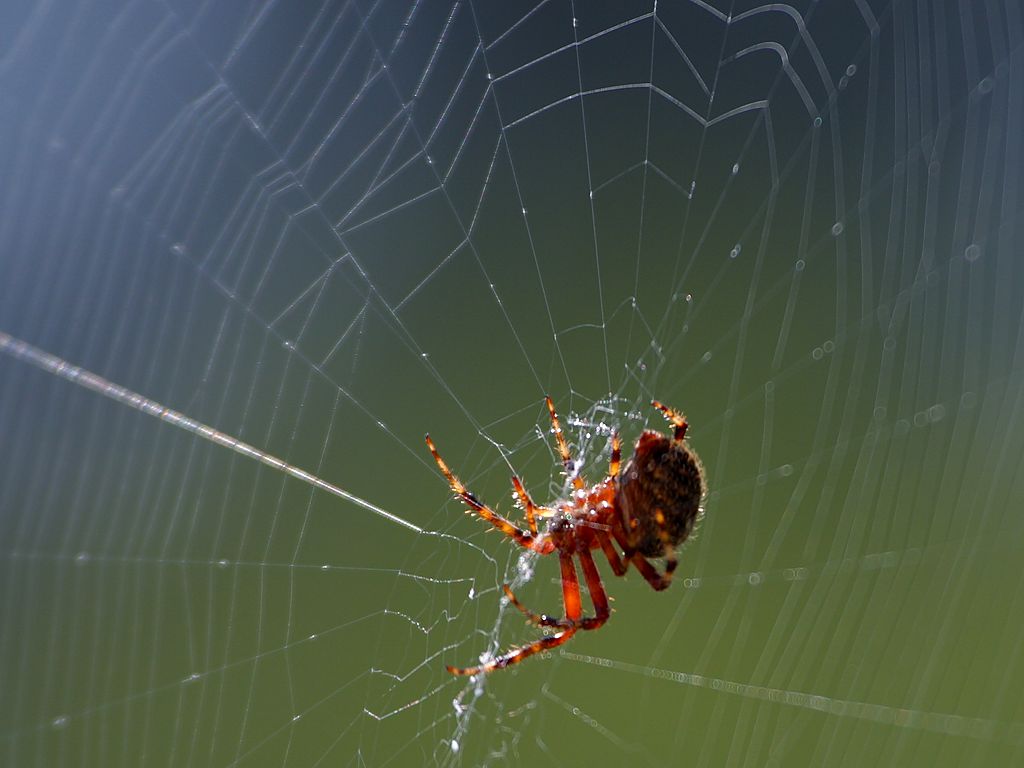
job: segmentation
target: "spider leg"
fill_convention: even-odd
[[[591,630],[596,629],[605,623],[610,614],[610,609],[607,595],[603,588],[598,571],[589,550],[583,550],[578,553],[595,610],[594,617],[578,617],[574,619],[568,617],[560,619],[546,614],[536,614],[525,607],[516,597],[508,585],[503,585],[503,591],[513,605],[523,613],[532,623],[542,626]],[[566,584],[566,570],[563,564],[563,584]],[[576,579],[575,568],[569,580]],[[574,588],[575,594],[579,592],[577,583]],[[571,568],[571,555],[568,559]]]
[[[606,531],[597,531],[596,536],[605,555],[616,576],[623,576],[628,570],[629,559],[621,559],[610,538]],[[621,461],[621,439],[617,430],[612,432],[612,447],[608,474],[609,480],[617,477],[620,471]]]
[[[504,593],[509,600],[520,612],[524,614],[531,623],[542,626],[561,626],[564,620],[545,614],[537,614],[531,611],[522,604],[515,595],[508,584],[504,584],[503,589]]]
[[[474,675],[488,672],[516,664],[535,654],[561,645],[567,641],[577,632],[581,622],[582,606],[578,578],[571,553],[559,553],[562,578],[563,598],[566,614],[564,629],[556,634],[545,636],[525,646],[513,649],[481,666],[464,668],[447,666],[448,672],[458,675]],[[513,596],[514,604],[529,615],[533,615],[524,609]]]
[[[658,573],[657,569],[639,553],[634,553],[630,560],[653,589],[657,591],[661,591],[667,588],[671,582],[671,576],[669,572],[664,576]]]
[[[608,474],[610,478],[614,478],[618,476],[620,470],[621,458],[621,441],[618,431],[612,432],[612,448]]]
[[[623,576],[627,572],[629,563],[629,558],[623,560],[620,556],[614,545],[608,535],[605,531],[599,531],[595,533],[603,552],[608,560],[611,567],[616,576]]]
[[[652,588],[657,591],[661,591],[669,587],[678,564],[675,548],[664,528],[664,517],[660,510],[656,514],[656,520],[659,524],[663,548],[663,555],[666,561],[664,574],[660,574],[654,566],[645,557],[628,546],[623,535],[618,531],[614,531],[615,538],[624,551],[625,566],[632,562]]]
[[[545,399],[549,411],[553,429],[558,447],[567,476],[571,478],[574,488],[578,490],[583,489],[585,485],[584,479],[577,473],[573,473],[573,462],[551,398],[547,395]]]
[[[657,569],[644,557],[628,546],[623,535],[618,531],[613,531],[615,539],[624,550],[623,559],[623,574],[630,563],[634,565],[651,587],[657,591],[661,591],[669,587],[672,580],[672,575],[676,568],[677,562],[674,548],[670,542],[664,541],[666,557],[666,571],[664,575],[658,573]],[[609,549],[605,549],[606,556]]]
[[[627,563],[632,560],[635,550],[629,546],[625,536],[623,532],[617,528],[612,528],[612,534],[623,551],[622,560]]]
[[[534,535],[538,535],[538,530],[536,522],[536,516],[544,514],[548,510],[535,504],[523,486],[521,480],[516,476],[512,476],[512,482],[515,494],[522,507],[523,507],[530,531]]]
[[[578,628],[582,611],[582,604],[580,594],[578,578],[571,554],[559,553],[563,591],[563,602],[566,613],[566,618],[558,618],[545,614],[536,614],[525,607],[518,599],[507,584],[503,586],[503,591],[512,603],[533,623],[543,626],[555,626],[567,628]]]
[[[561,645],[568,641],[576,632],[576,628],[570,628],[558,633],[544,637],[529,645],[515,649],[481,666],[464,668],[458,668],[450,665],[446,667],[451,674],[471,676],[492,671],[516,664],[535,654]]]
[[[452,472],[437,451],[435,445],[428,434],[425,441],[439,468],[446,478],[453,492],[461,498],[466,505],[484,519],[525,548],[535,549],[535,542],[539,541],[540,537],[534,535],[535,529],[530,532],[524,531],[501,516],[474,496]]]
[[[651,405],[662,412],[665,418],[675,426],[674,438],[678,441],[683,439],[687,430],[688,425],[683,414],[676,410],[664,405],[655,399]]]
[[[578,553],[590,595],[595,611],[595,616],[582,618],[579,623],[583,630],[593,630],[602,626],[607,620],[610,615],[609,601],[600,578],[596,565],[589,550],[584,549]]]

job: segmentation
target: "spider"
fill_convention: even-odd
[[[697,455],[683,442],[688,426],[683,414],[656,401],[651,402],[675,428],[673,437],[646,429],[637,440],[632,456],[620,473],[621,445],[618,433],[613,431],[608,475],[589,489],[581,476],[573,471],[573,462],[551,398],[545,397],[560,457],[573,487],[570,496],[542,507],[534,502],[517,476],[511,478],[517,505],[523,509],[528,527],[526,531],[503,517],[469,491],[443,461],[428,433],[426,444],[454,493],[475,513],[523,547],[542,555],[558,553],[565,616],[561,618],[531,612],[517,599],[508,585],[503,585],[504,594],[532,623],[555,631],[527,645],[514,648],[478,667],[446,667],[454,675],[475,675],[514,665],[533,655],[563,645],[578,631],[600,628],[610,616],[609,601],[590,550],[601,548],[615,575],[624,576],[631,562],[652,588],[659,591],[668,588],[677,565],[676,548],[686,540],[699,516],[705,489],[703,468]],[[594,616],[583,616],[580,586],[574,558],[579,560],[594,609]],[[660,573],[648,558],[665,558],[664,572]],[[538,517],[549,521],[544,532],[538,530]]]

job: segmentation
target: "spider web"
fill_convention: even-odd
[[[1024,610],[1019,562],[1024,476],[1021,220],[1024,22],[1016,2],[857,0],[776,4],[694,0],[655,4],[419,2],[7,2],[0,13],[0,332],[0,570],[0,753],[9,765],[451,765],[612,762],[712,765],[1014,765],[1024,760]],[[541,503],[565,490],[542,396],[553,395],[582,471],[594,482],[605,472],[612,429],[630,446],[645,426],[663,429],[651,397],[685,410],[710,479],[705,518],[666,593],[600,567],[617,612],[600,632],[580,634],[556,653],[480,679],[454,678],[443,665],[464,665],[539,636],[499,596],[506,581],[532,609],[556,612],[560,596],[553,562],[525,556],[460,510],[423,446],[425,431],[471,490],[509,515],[512,471]]]

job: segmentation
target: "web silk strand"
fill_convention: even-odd
[[[422,528],[300,468],[288,463],[249,444],[176,411],[1,331],[0,332],[0,351],[67,381],[139,411],[247,457],[351,503],[381,517],[418,533],[425,532]]]

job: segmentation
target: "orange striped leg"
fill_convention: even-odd
[[[526,517],[530,532],[535,535],[538,533],[536,518],[538,513],[544,511],[543,508],[537,506],[524,488],[520,480],[517,476],[512,476],[512,482],[515,494],[524,511]]]
[[[675,428],[674,437],[677,441],[683,439],[687,430],[688,425],[683,414],[676,410],[664,405],[655,399],[651,405],[662,412],[664,416]]]
[[[605,555],[616,576],[622,576],[628,571],[629,558],[621,559],[606,531],[597,531],[596,536]],[[616,430],[612,435],[612,448],[609,466],[609,479],[613,479],[619,475],[621,461],[621,440],[619,434]]]
[[[564,630],[555,634],[544,637],[526,646],[513,649],[483,665],[475,667],[461,668],[447,666],[448,672],[458,675],[475,675],[482,672],[486,673],[518,663],[535,654],[558,646],[564,643],[574,635],[581,623],[582,606],[578,578],[571,554],[559,553],[561,570],[564,606],[566,613],[564,624],[549,617],[537,616],[538,620],[549,619],[552,626],[565,626]],[[512,596],[513,603],[530,616],[535,616],[528,611]],[[506,594],[512,594],[506,587]]]
[[[462,499],[464,503],[481,517],[525,548],[531,548],[537,537],[519,528],[498,514],[475,497],[451,471],[448,466],[440,456],[431,438],[428,434],[425,441],[438,466],[448,481],[453,492]]]
[[[524,614],[531,623],[542,626],[561,626],[564,620],[545,614],[537,614],[532,612],[521,603],[512,591],[509,585],[505,584],[503,588],[504,593],[509,600],[518,610]]]
[[[557,415],[551,398],[547,395],[545,399],[549,411],[553,429],[558,447],[567,476],[571,478],[574,488],[578,490],[584,488],[585,484],[584,480],[580,474],[574,472],[574,465]]]
[[[488,673],[492,671],[516,664],[535,654],[561,645],[568,641],[576,632],[574,627],[552,635],[546,636],[531,644],[509,652],[481,666],[465,668],[459,668],[448,665],[447,669],[451,674],[472,676],[481,673]]]
[[[616,430],[612,435],[612,448],[608,474],[610,478],[614,478],[618,476],[620,470],[621,458],[621,442],[619,434]]]

